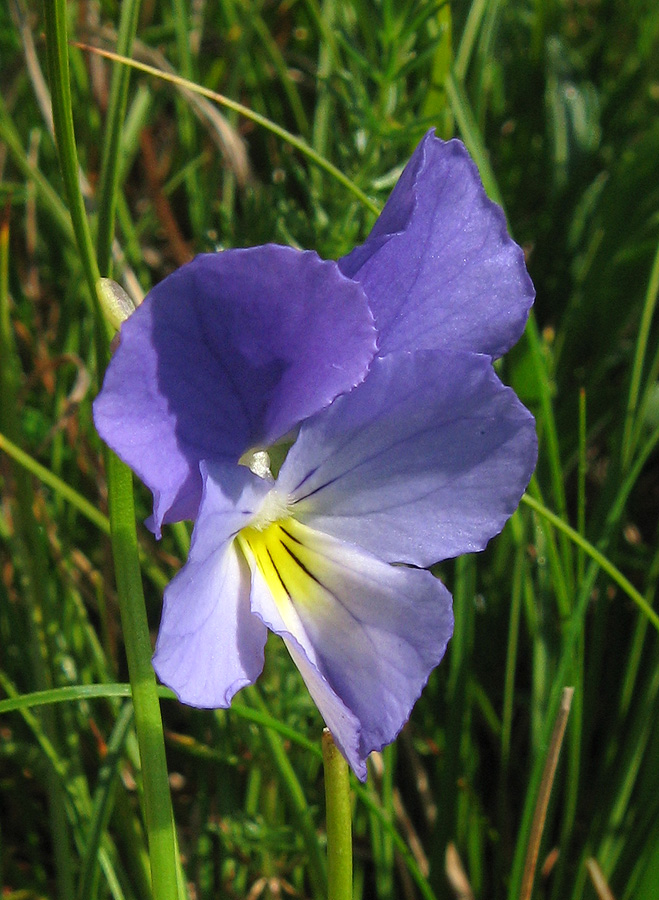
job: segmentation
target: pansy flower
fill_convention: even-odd
[[[367,755],[395,739],[433,668],[442,657],[452,631],[451,597],[443,584],[425,570],[434,563],[483,548],[514,511],[536,462],[534,419],[496,375],[491,362],[520,336],[534,295],[520,249],[508,238],[502,211],[487,199],[474,165],[460,142],[443,142],[428,134],[414,153],[367,241],[338,263],[322,261],[314,254],[271,246],[201,256],[160,283],[121,328],[121,339],[94,409],[98,432],[149,486],[155,497],[151,528],[159,535],[162,522],[195,519],[189,559],[167,588],[154,662],[158,675],[184,702],[201,707],[227,707],[235,693],[260,675],[268,628],[283,638],[334,738],[358,776],[365,779]],[[270,472],[267,449],[291,434],[295,438],[275,479]]]

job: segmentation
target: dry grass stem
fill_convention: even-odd
[[[456,847],[454,843],[451,842],[447,845],[445,859],[445,869],[447,877],[455,893],[458,900],[474,900],[474,894],[463,866]]]
[[[519,900],[528,900],[531,896],[543,829],[561,747],[574,691],[574,687],[565,687],[563,691],[560,706],[554,727],[546,760],[530,833]]]
[[[611,891],[599,865],[595,859],[591,857],[587,860],[586,865],[590,878],[599,900],[615,900],[614,894]]]

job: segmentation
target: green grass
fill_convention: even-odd
[[[439,567],[455,598],[456,634],[397,744],[375,762],[366,787],[354,782],[355,900],[456,896],[445,872],[446,848],[454,843],[476,898],[518,900],[536,805],[562,689],[576,688],[541,842],[534,898],[597,898],[585,863],[594,857],[617,900],[654,900],[659,882],[659,639],[655,609],[659,566],[659,322],[659,9],[650,0],[556,3],[299,0],[295,2],[106,2],[99,5],[102,30],[89,19],[94,4],[70,1],[59,47],[69,58],[73,128],[62,174],[45,109],[44,77],[50,78],[59,129],[66,118],[65,73],[53,58],[51,22],[22,0],[0,7],[0,884],[6,897],[142,900],[151,896],[144,795],[166,816],[168,801],[142,770],[139,751],[157,696],[146,675],[134,712],[126,685],[134,630],[119,627],[140,565],[146,602],[145,640],[157,630],[163,588],[185,558],[189,536],[186,526],[171,527],[158,545],[139,523],[148,515],[149,493],[136,484],[135,515],[125,507],[128,479],[105,458],[90,415],[108,347],[93,288],[98,271],[146,290],[193,253],[216,248],[281,241],[336,258],[364,238],[414,146],[429,127],[462,137],[478,164],[489,195],[503,202],[511,232],[525,248],[538,296],[524,339],[502,362],[501,373],[537,416],[541,458],[526,500],[487,552]],[[167,760],[184,879],[191,899],[274,897],[279,889],[320,900],[325,894],[325,829],[319,716],[279,641],[270,640],[263,679],[228,711],[204,712],[182,707],[161,690]],[[66,35],[163,67],[234,103],[208,106],[174,84],[65,46]],[[126,549],[115,580],[108,526],[109,500]],[[79,200],[74,151],[87,186]]]

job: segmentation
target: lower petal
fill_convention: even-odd
[[[341,749],[360,778],[366,777],[365,760],[369,753],[391,742],[402,728],[432,669],[440,662],[452,632],[451,596],[443,585],[426,571],[387,564],[354,546],[315,531],[293,519],[285,519],[261,531],[246,529],[237,537],[253,570],[252,609],[267,626],[284,637],[315,701]]]

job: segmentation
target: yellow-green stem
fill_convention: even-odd
[[[326,729],[323,733],[322,742],[325,782],[328,876],[328,900],[352,900],[352,832],[349,773],[348,765],[338,749],[330,732]]]

